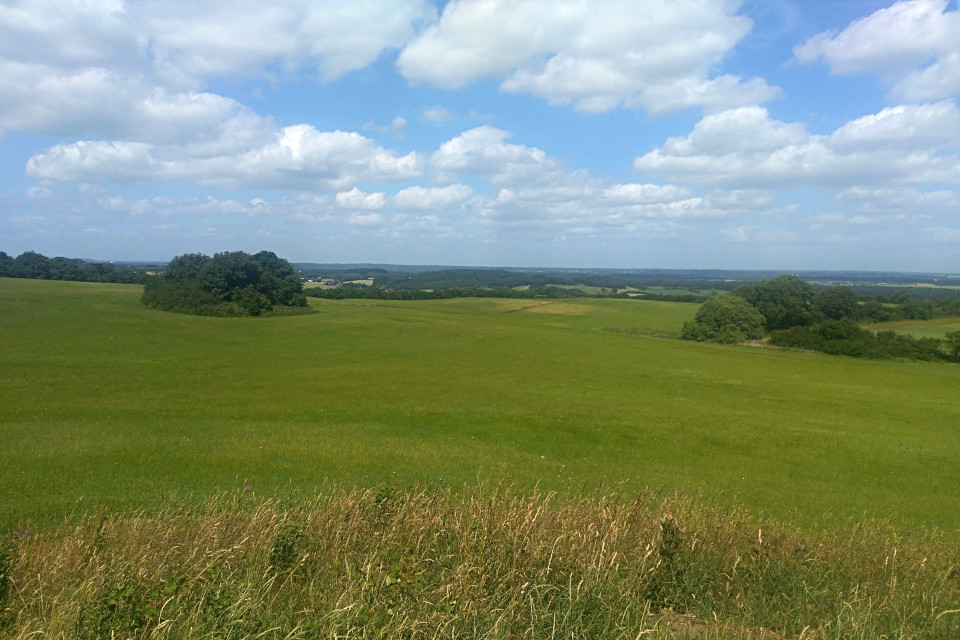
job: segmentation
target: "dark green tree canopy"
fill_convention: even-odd
[[[795,276],[781,275],[775,278],[735,288],[731,293],[744,299],[763,315],[767,331],[814,324],[819,318],[816,305],[817,292],[812,285]]]
[[[681,335],[683,339],[724,343],[736,343],[763,338],[764,332],[764,317],[742,297],[729,294],[725,294],[712,297],[702,304],[693,321],[685,323]]]
[[[192,253],[174,257],[168,264],[164,274],[167,279],[180,282],[188,281],[197,279],[205,264],[211,260],[208,256],[198,253]]]
[[[14,264],[14,259],[5,252],[0,250],[0,277],[8,277],[11,275],[11,271]]]
[[[166,310],[203,315],[259,315],[274,310],[275,306],[307,307],[301,280],[289,262],[268,251],[262,251],[254,255],[239,251],[218,253],[211,257],[201,254],[185,254],[172,259],[163,275],[152,278],[145,285],[143,300],[145,305]]]
[[[49,279],[51,276],[50,259],[43,255],[34,251],[27,251],[15,258],[12,267],[13,276],[21,278],[42,279]]]
[[[859,312],[858,296],[853,288],[849,286],[832,286],[819,291],[815,298],[815,305],[826,320],[840,320],[846,318],[857,319]]]

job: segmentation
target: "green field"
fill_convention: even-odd
[[[139,286],[0,279],[0,524],[10,529],[35,525],[102,505],[109,509],[155,505],[251,488],[257,496],[309,492],[327,479],[349,485],[475,485],[480,481],[565,492],[634,491],[644,487],[698,494],[718,505],[741,504],[753,512],[804,524],[829,513],[845,519],[867,516],[954,529],[960,526],[960,365],[863,360],[813,354],[691,343],[673,339],[697,308],[689,304],[599,299],[550,301],[475,299],[400,302],[311,300],[317,314],[259,319],[202,318],[142,309]]]
[[[946,317],[929,320],[904,320],[863,325],[865,328],[874,331],[895,331],[899,333],[906,333],[918,338],[927,337],[942,339],[947,332],[960,331],[960,320],[955,317]]]

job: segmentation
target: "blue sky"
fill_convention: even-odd
[[[299,0],[0,0],[0,250],[115,260],[164,260],[181,253],[268,249],[293,261],[560,267],[842,269],[960,272],[960,11],[955,0],[476,0],[354,0],[348,4]]]

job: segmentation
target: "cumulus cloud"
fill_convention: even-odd
[[[0,41],[0,58],[25,61],[47,66],[79,69],[109,65],[118,59],[127,64],[143,64],[148,56],[143,42],[139,39],[123,0],[30,0],[0,3],[0,31],[5,35]]]
[[[366,193],[355,187],[349,191],[336,194],[335,201],[339,207],[347,209],[372,210],[382,210],[386,205],[386,200],[385,193],[381,192],[371,193]]]
[[[443,143],[430,159],[430,167],[444,177],[468,174],[487,177],[496,183],[504,183],[536,180],[560,172],[560,164],[539,148],[505,142],[511,134],[504,130],[485,125],[465,131],[458,136]]]
[[[631,183],[627,184],[617,184],[603,189],[601,199],[606,202],[618,204],[644,204],[673,201],[690,197],[690,190],[672,185],[663,185]]]
[[[441,211],[459,207],[473,196],[473,191],[469,186],[461,184],[454,184],[440,188],[426,188],[419,186],[409,187],[398,192],[393,198],[393,204],[400,209],[408,210]]]
[[[635,169],[655,175],[704,186],[766,187],[878,185],[890,183],[917,184],[929,182],[960,183],[960,112],[952,101],[932,104],[892,107],[850,122],[828,135],[812,135],[800,123],[786,123],[772,119],[766,109],[755,107],[735,109],[704,117],[688,136],[667,139],[663,146],[635,159]]]
[[[710,79],[711,70],[743,39],[752,26],[749,19],[735,14],[739,3],[726,0],[653,0],[639,4],[633,0],[604,0],[598,3],[579,0],[454,0],[445,6],[442,17],[403,49],[396,64],[408,81],[456,89],[486,77],[500,79],[503,91],[534,94],[554,104],[572,104],[581,111],[604,112],[619,106],[642,106],[659,113],[694,105],[722,108],[766,101],[778,96],[780,91],[758,78],[745,80],[732,76]]]
[[[0,93],[0,128],[46,135],[71,135],[79,133],[135,142],[188,142],[200,144],[223,138],[229,132],[233,142],[249,144],[269,136],[276,127],[271,120],[261,116],[232,99],[206,92],[173,92],[146,84],[141,78],[127,78],[112,70],[94,67],[73,72],[67,72],[41,65],[0,61],[0,77],[5,79],[5,90]]]
[[[358,182],[406,179],[422,174],[423,158],[416,152],[401,156],[356,133],[337,131],[324,133],[307,124],[284,127],[266,144],[232,153],[198,154],[188,145],[155,145],[133,142],[89,141],[58,145],[31,158],[27,165],[27,175],[55,181],[105,183],[137,183],[146,184],[182,180],[194,180],[207,185],[229,188],[297,188],[313,191],[333,191],[355,186]]]
[[[0,4],[0,105],[0,127],[48,135],[117,138],[139,141],[158,136],[185,139],[209,126],[211,117],[223,120],[223,112],[239,108],[232,100],[201,91],[202,84],[216,77],[281,77],[303,68],[316,69],[320,79],[327,82],[373,63],[385,50],[400,47],[412,37],[421,23],[435,19],[436,10],[428,0],[395,0],[386,7],[377,0],[358,0],[344,4],[282,0],[266,3],[249,0],[146,0],[126,3],[119,0],[36,0]]]
[[[441,107],[432,107],[423,110],[422,117],[425,122],[438,123],[448,122],[456,119],[455,115],[446,109]]]
[[[936,100],[953,95],[960,90],[960,9],[948,10],[948,0],[904,0],[855,21],[842,31],[821,33],[794,49],[794,58],[800,63],[825,62],[835,74],[876,73],[893,84],[892,96],[904,100],[918,102]]]
[[[457,237],[462,236],[453,225],[443,223],[437,216],[428,214],[412,216],[402,214],[394,216],[390,223],[391,236],[400,237],[405,237],[413,235],[429,235],[444,238]]]

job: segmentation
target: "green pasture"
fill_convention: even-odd
[[[844,519],[867,516],[955,529],[960,525],[960,365],[860,360],[815,354],[691,343],[675,339],[683,322],[695,314],[696,305],[630,300],[526,300],[462,299],[429,301],[311,300],[317,314],[256,319],[201,318],[141,308],[139,286],[0,279],[0,527],[24,527],[94,508],[132,508],[239,491],[248,484],[258,496],[309,492],[327,480],[357,485],[451,485],[509,481],[513,486],[572,492],[656,490],[700,494],[717,505],[741,504],[756,513],[806,523],[829,513]]]
[[[960,331],[960,319],[953,317],[946,317],[927,320],[905,320],[867,324],[862,326],[872,331],[894,331],[911,335],[918,338],[922,337],[943,338],[947,332]]]

